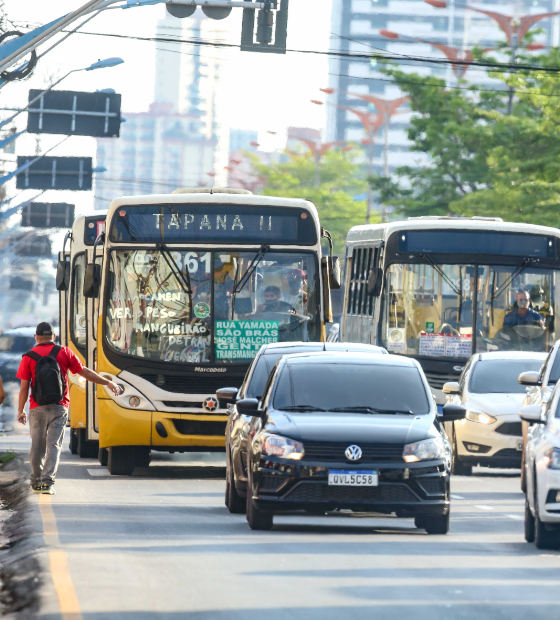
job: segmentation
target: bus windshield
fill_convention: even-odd
[[[109,276],[106,315],[106,331],[108,342],[118,353],[157,360],[202,364],[225,364],[252,360],[262,344],[281,341],[319,341],[321,332],[318,305],[319,289],[316,257],[312,252],[213,250],[112,250],[109,255]]]
[[[535,268],[522,259],[517,266],[437,264],[431,260],[426,264],[392,264],[386,269],[380,333],[382,343],[390,352],[430,357],[467,358],[476,352],[507,350],[547,351],[556,339],[555,320],[560,308],[560,292],[556,281],[558,270]]]

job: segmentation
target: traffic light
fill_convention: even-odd
[[[22,209],[22,214],[21,227],[47,228],[70,228],[74,220],[75,205],[64,203],[47,203],[31,202]]]

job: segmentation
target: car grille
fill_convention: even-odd
[[[173,419],[172,421],[178,433],[185,435],[216,436],[225,436],[226,421],[205,421],[178,419]]]
[[[448,382],[456,382],[459,380],[460,374],[443,374],[435,372],[424,371],[424,373],[430,386],[435,389],[441,390],[444,384]]]
[[[305,482],[300,482],[283,497],[289,501],[310,502],[381,502],[386,503],[416,502],[420,499],[405,485],[383,485],[375,487],[357,487],[329,486],[325,483]]]
[[[503,449],[495,453],[492,458],[506,458],[517,459],[521,460],[521,452],[513,448],[506,448],[508,449]]]
[[[199,376],[151,374],[137,373],[144,379],[166,391],[175,393],[196,394],[213,394],[219,389],[225,387],[240,387],[243,381],[244,376],[232,376],[219,373],[217,375]]]
[[[305,453],[304,460],[311,460],[349,462],[345,456],[345,451],[353,443],[349,442],[342,443],[340,442],[305,442],[304,447]],[[404,446],[401,444],[363,444],[357,443],[362,450],[362,457],[358,463],[370,461],[393,462],[402,462],[402,457]]]
[[[259,491],[275,491],[285,484],[290,479],[285,476],[277,475],[264,475],[260,477],[259,486]]]
[[[499,434],[520,437],[522,436],[522,422],[505,422],[495,429],[494,433],[495,432]]]
[[[168,407],[179,408],[191,408],[202,409],[202,402],[196,402],[174,401],[162,401],[164,405]]]
[[[445,491],[444,484],[444,480],[440,477],[434,477],[430,478],[417,480],[417,481],[421,488],[429,495],[444,495]]]

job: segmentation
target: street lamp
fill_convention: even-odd
[[[486,15],[495,21],[506,36],[508,44],[511,49],[511,65],[515,65],[516,54],[521,42],[531,27],[540,20],[555,16],[560,15],[559,11],[532,15],[524,15],[517,18],[512,16],[485,10],[471,6],[455,3],[455,7],[466,9]],[[436,8],[446,8],[449,4],[444,0],[423,0],[428,4]],[[512,113],[512,106],[514,89],[511,85],[509,88],[508,109],[508,114]]]
[[[70,75],[77,72],[86,71],[90,71],[98,69],[113,67],[124,63],[123,59],[115,57],[103,60],[99,60],[88,67],[71,70],[30,101],[26,107],[18,110],[11,116],[7,119],[1,122],[0,123],[0,128],[10,122],[23,112],[27,111],[31,105],[53,89],[53,88],[59,84]]]

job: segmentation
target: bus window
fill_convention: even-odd
[[[83,295],[83,284],[85,272],[85,254],[80,254],[75,257],[72,273],[73,273],[72,292],[70,315],[73,318],[70,320],[71,338],[75,345],[80,348],[85,349],[86,345],[86,299]]]

